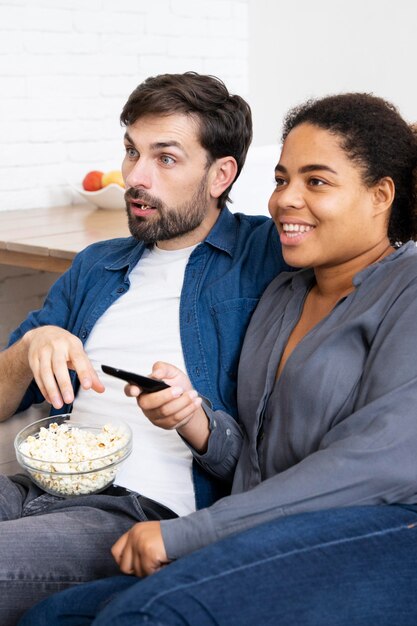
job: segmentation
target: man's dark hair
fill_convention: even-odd
[[[308,123],[328,131],[336,135],[349,158],[360,166],[365,184],[371,187],[384,177],[391,177],[395,185],[395,196],[389,220],[388,233],[391,243],[404,242],[417,237],[417,191],[416,187],[417,163],[417,139],[414,128],[409,126],[392,103],[371,94],[361,93],[346,93],[309,101],[289,111],[283,123],[283,141],[292,129],[303,123]]]
[[[239,96],[230,94],[222,81],[214,76],[199,74],[195,72],[187,72],[183,74],[164,74],[148,78],[136,87],[127,100],[120,117],[122,125],[129,126],[145,115],[160,115],[183,114],[192,116],[198,122],[201,146],[208,152],[209,166],[215,159],[227,156],[233,156],[237,163],[237,180],[245,161],[248,149],[252,139],[252,120],[250,107],[246,101]],[[230,201],[229,195],[232,185],[230,185],[218,199],[218,207],[222,208],[226,201]]]

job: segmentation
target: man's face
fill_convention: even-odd
[[[125,196],[130,230],[133,236],[146,243],[165,242],[161,247],[169,248],[184,247],[202,241],[218,217],[217,200],[210,195],[211,166],[208,162],[208,155],[199,142],[197,124],[193,118],[180,114],[165,116],[147,116],[140,118],[133,124],[127,127],[124,141],[126,153],[121,167],[126,186]]]

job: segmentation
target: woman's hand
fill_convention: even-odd
[[[201,407],[202,401],[197,392],[193,389],[190,381],[186,374],[174,366],[163,362],[156,362],[153,367],[151,377],[165,382],[171,387],[158,392],[150,393],[143,393],[138,386],[128,385],[124,388],[126,395],[136,397],[137,404],[149,420],[156,426],[168,430],[176,429],[186,441],[199,452],[206,450],[209,433],[209,426],[208,419]]]
[[[125,574],[135,574],[136,576],[143,577],[152,574],[161,569],[165,565],[169,563],[166,553],[159,521],[150,521],[148,522],[140,522],[136,524],[127,532],[119,538],[112,548],[112,554],[120,569]]]

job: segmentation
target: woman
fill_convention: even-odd
[[[207,508],[180,519],[138,524],[118,540],[112,551],[123,573],[141,576],[163,570],[141,582],[129,576],[97,582],[59,594],[28,613],[21,625],[60,624],[140,624],[251,625],[255,623],[289,625],[349,624],[414,625],[416,601],[414,574],[417,549],[417,291],[416,208],[417,138],[392,105],[367,94],[346,94],[309,102],[289,113],[284,125],[282,154],[275,170],[276,186],[268,205],[279,232],[286,262],[306,270],[277,277],[266,290],[248,328],[241,357],[238,382],[240,427],[227,415],[201,404],[185,375],[169,364],[157,363],[152,374],[173,387],[153,395],[139,395],[138,402],[151,421],[163,428],[175,428],[188,442],[198,460],[213,473],[233,483],[232,495]],[[401,566],[401,586],[393,572]]]

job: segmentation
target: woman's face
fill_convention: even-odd
[[[375,201],[375,190],[365,186],[360,168],[351,160],[340,146],[340,137],[311,124],[304,123],[294,128],[288,135],[284,143],[280,160],[275,171],[276,187],[269,201],[269,210],[278,228],[285,259],[290,265],[297,267],[330,267],[344,264],[367,252],[380,242],[387,239],[386,213],[377,212]]]

